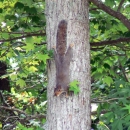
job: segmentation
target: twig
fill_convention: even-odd
[[[121,1],[118,7],[117,11],[120,12],[122,6],[125,0],[121,0]]]
[[[6,118],[5,121],[6,122],[10,119],[15,119],[13,118],[17,119],[15,118],[19,119],[19,117],[17,116],[10,116]]]
[[[27,120],[34,119],[41,119],[46,118],[46,115],[42,114],[34,114],[36,115],[27,116],[26,118]]]
[[[123,74],[126,81],[129,82],[125,73],[125,70],[121,64],[120,59],[118,59],[119,65],[121,69]]]

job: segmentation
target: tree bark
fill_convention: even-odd
[[[64,94],[59,96],[59,97],[54,96],[54,90],[56,83],[56,72],[55,61],[51,59],[48,63],[48,78],[47,97],[48,101],[47,114],[47,123],[48,125],[47,130],[91,130],[90,107],[90,55],[89,34],[89,24],[88,5],[88,1],[86,0],[46,0],[46,18],[47,22],[46,29],[47,36],[48,50],[52,49],[52,47],[56,45],[57,38],[56,40],[57,29],[58,25],[61,20],[66,20],[67,22],[67,48],[72,42],[74,45],[72,49],[73,51],[73,56],[72,60],[70,64],[70,81],[76,80],[80,82],[79,83],[80,91],[78,95],[73,94],[67,98],[66,98]]]

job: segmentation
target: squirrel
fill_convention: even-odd
[[[54,54],[56,69],[56,86],[54,90],[54,96],[59,96],[64,93],[66,94],[66,98],[68,96],[69,88],[69,81],[70,83],[69,74],[69,70],[70,62],[72,58],[72,48],[73,44],[70,44],[68,48],[67,47],[67,22],[64,20],[60,21],[60,22],[58,26],[57,34],[57,38],[56,47],[54,47]]]

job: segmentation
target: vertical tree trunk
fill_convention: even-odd
[[[57,29],[58,25],[61,20],[66,20],[67,22],[67,46],[72,43],[74,44],[74,47],[72,48],[73,52],[73,56],[72,60],[70,64],[70,81],[76,80],[80,82],[79,86],[80,88],[80,93],[77,95],[73,95],[68,98],[66,98],[64,94],[59,97],[54,96],[54,90],[56,83],[56,71],[55,64],[54,60],[51,60],[48,65],[48,75],[49,81],[47,91],[48,104],[47,115],[48,130],[89,130],[91,129],[90,108],[90,55],[89,34],[89,25],[88,20],[89,22],[88,7],[88,1],[86,0],[46,0],[46,8],[47,30],[46,28],[47,37],[48,49],[52,49],[52,47],[56,45],[56,41]]]

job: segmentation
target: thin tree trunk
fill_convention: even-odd
[[[58,25],[61,20],[66,20],[67,22],[67,46],[69,46],[72,42],[74,45],[72,49],[73,51],[73,56],[72,60],[70,64],[70,81],[76,80],[80,82],[79,86],[80,88],[80,93],[77,95],[73,95],[66,98],[65,95],[61,95],[58,97],[54,96],[54,90],[56,83],[56,71],[55,62],[56,61],[52,60],[48,63],[48,77],[49,81],[47,91],[48,104],[47,113],[47,120],[48,126],[47,130],[90,130],[91,126],[90,111],[90,55],[89,34],[89,26],[88,19],[89,21],[88,10],[88,1],[86,0],[46,0],[46,8],[47,30],[46,28],[47,37],[48,49],[52,49],[52,47],[56,45],[56,38]]]

